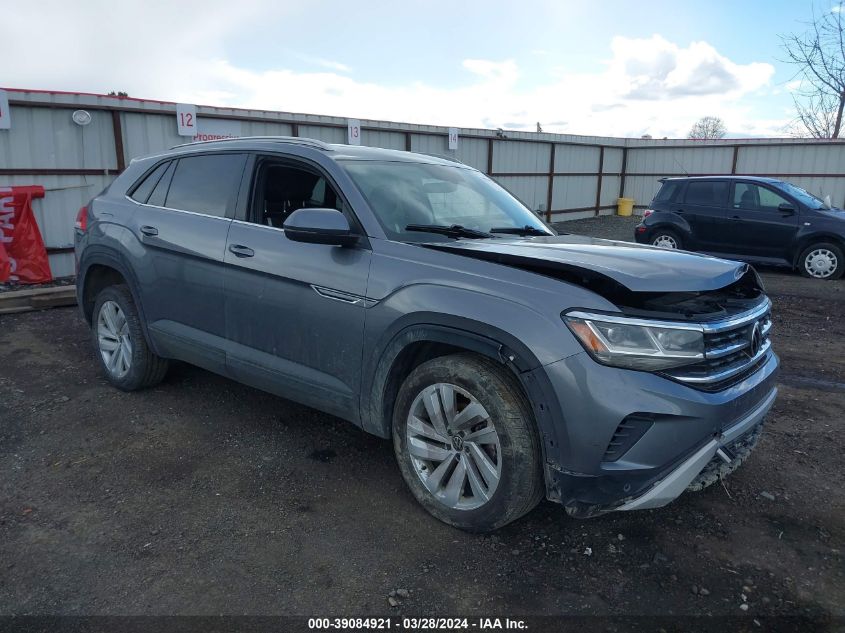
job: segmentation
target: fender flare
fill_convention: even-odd
[[[834,244],[845,250],[845,239],[833,233],[823,231],[810,234],[802,235],[798,236],[794,244],[791,264],[794,269],[800,267],[800,257],[803,251],[814,243],[823,242],[829,242]]]
[[[649,226],[649,230],[651,234],[662,229],[670,229],[679,234],[684,239],[689,242],[694,242],[694,236],[691,227],[686,219],[672,213],[667,212],[662,214],[656,220],[654,224]]]
[[[77,277],[77,298],[79,309],[84,319],[90,324],[90,320],[85,310],[84,300],[85,294],[85,286],[88,280],[88,270],[95,265],[99,265],[114,269],[125,279],[134,303],[138,311],[140,323],[147,343],[153,352],[158,353],[148,331],[138,281],[131,267],[124,256],[118,251],[104,246],[96,245],[87,247],[80,259]]]
[[[486,356],[499,362],[510,370],[520,383],[532,409],[544,460],[556,453],[563,430],[558,427],[564,423],[559,401],[545,372],[532,352],[512,335],[494,326],[458,317],[432,313],[423,315],[414,315],[414,323],[402,318],[382,339],[385,343],[378,346],[369,365],[364,367],[362,387],[361,418],[363,430],[387,439],[391,436],[391,411],[385,411],[386,393],[396,360],[409,345],[419,342],[444,343]]]

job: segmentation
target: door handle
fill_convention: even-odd
[[[680,215],[682,215],[684,214],[684,210],[682,209],[676,209],[675,212],[676,213]]]
[[[742,217],[738,215],[734,215],[730,217],[732,218],[730,219],[735,220],[741,220],[742,218]]]
[[[254,250],[246,246],[234,244],[229,246],[229,251],[237,257],[241,258],[250,257],[254,256]]]
[[[158,228],[151,226],[145,225],[140,227],[140,230],[142,234],[150,237],[158,235]]]

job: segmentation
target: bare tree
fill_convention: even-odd
[[[817,16],[814,9],[812,21],[805,33],[781,36],[783,49],[788,57],[784,60],[797,68],[796,77],[800,79],[800,85],[793,94],[797,115],[796,122],[808,135],[818,138],[840,138],[843,121],[843,110],[845,106],[845,2],[840,0],[839,4]]]
[[[719,139],[724,137],[726,133],[726,128],[722,118],[711,116],[705,116],[698,120],[692,127],[688,135],[689,139]]]

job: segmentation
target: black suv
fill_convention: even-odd
[[[741,176],[662,178],[662,186],[634,231],[636,241],[666,248],[683,248],[756,263],[797,268],[806,276],[821,279],[836,279],[842,276],[845,265],[845,211],[830,207],[828,203],[790,183],[770,178]]]

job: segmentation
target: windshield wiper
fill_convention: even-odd
[[[495,234],[497,233],[502,234],[511,234],[523,236],[552,236],[551,234],[545,231],[529,225],[526,225],[522,227],[499,227],[490,229],[490,233]]]
[[[449,226],[445,225],[425,224],[410,224],[405,227],[405,231],[426,232],[441,234],[449,237],[458,238],[489,238],[493,236],[489,233],[468,228],[461,225],[455,224]]]

